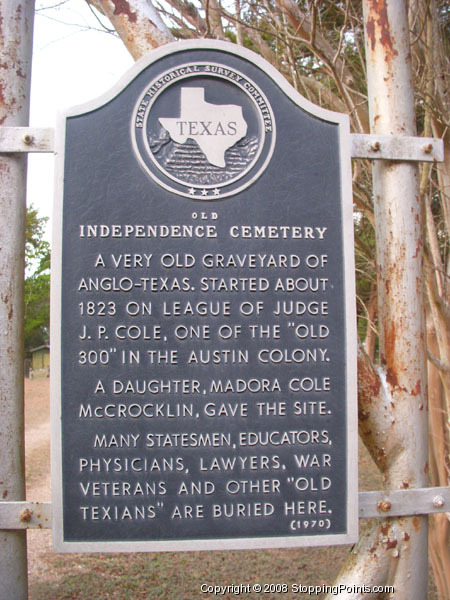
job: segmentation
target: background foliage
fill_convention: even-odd
[[[48,217],[39,217],[38,210],[31,206],[27,208],[26,223],[25,272],[25,352],[49,342],[50,294],[50,244],[43,238]]]

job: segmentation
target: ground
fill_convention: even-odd
[[[317,548],[243,551],[119,554],[55,554],[52,550],[50,530],[28,530],[29,579],[29,600],[126,600],[130,599],[183,600],[218,597],[229,600],[237,596],[231,593],[218,596],[201,593],[201,584],[215,585],[281,583],[311,585],[332,584],[348,553],[350,546],[336,546]],[[50,501],[50,436],[49,413],[49,379],[43,378],[25,381],[25,392],[27,499],[31,501]],[[380,478],[365,450],[360,449],[360,489],[380,489]],[[242,593],[239,598],[254,600],[258,597],[271,598],[296,599],[310,597],[303,594],[275,593],[254,595]],[[436,600],[437,596],[432,583],[428,600]]]

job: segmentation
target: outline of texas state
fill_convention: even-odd
[[[180,116],[173,118],[159,118],[160,124],[169,132],[171,139],[175,142],[183,144],[189,139],[194,140],[205,155],[209,163],[222,168],[226,166],[225,159],[225,152],[246,135],[248,126],[243,116],[242,107],[237,105],[218,105],[209,103],[204,100],[205,88],[188,88],[182,87],[180,97]]]

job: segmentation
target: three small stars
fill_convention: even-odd
[[[191,188],[188,188],[189,195],[193,196],[197,196],[198,191],[202,197],[206,197],[210,195],[208,189],[204,188],[200,190],[199,188],[189,187]],[[217,196],[221,195],[220,194],[220,189],[215,187],[212,191],[211,189],[212,195]]]

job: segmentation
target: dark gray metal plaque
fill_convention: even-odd
[[[59,184],[53,292],[52,350],[54,539],[58,551],[113,551],[215,549],[333,544],[355,541],[357,531],[355,345],[351,187],[348,118],[321,109],[305,101],[269,65],[250,52],[225,43],[204,41],[165,46],[138,64],[110,94],[63,117],[59,151]]]

